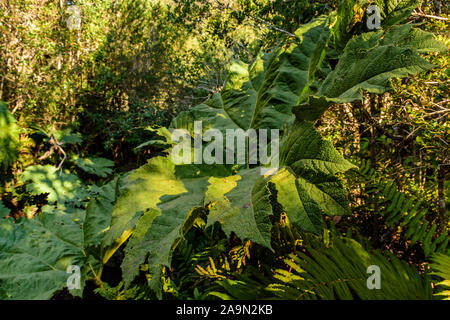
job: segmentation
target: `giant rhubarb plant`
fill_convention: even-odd
[[[271,249],[271,226],[270,216],[273,212],[269,198],[275,187],[276,200],[292,223],[305,231],[320,232],[322,215],[344,215],[348,213],[345,192],[337,175],[353,167],[315,129],[313,123],[331,105],[361,100],[363,92],[382,93],[390,89],[390,78],[403,77],[430,69],[434,66],[419,55],[423,52],[445,50],[444,46],[435,40],[432,35],[408,24],[394,25],[408,16],[412,8],[404,2],[391,2],[390,6],[382,4],[382,24],[387,29],[357,34],[364,20],[355,21],[354,14],[364,8],[353,1],[345,1],[338,11],[328,18],[320,17],[296,31],[296,41],[290,41],[272,53],[259,55],[251,65],[239,61],[231,65],[229,79],[221,93],[216,93],[207,101],[179,115],[170,126],[175,129],[184,128],[193,134],[194,121],[203,121],[203,130],[214,128],[223,131],[227,129],[285,129],[280,149],[280,167],[274,175],[260,176],[258,167],[245,166],[232,169],[214,166],[174,165],[169,158],[156,158],[127,177],[126,191],[113,210],[112,225],[106,244],[135,228],[135,232],[126,248],[126,255],[122,266],[126,283],[130,283],[138,271],[139,265],[147,261],[151,271],[158,271],[159,266],[169,266],[172,250],[190,227],[198,210],[208,210],[208,226],[218,222],[227,235],[233,232],[242,239],[247,239]]]
[[[82,209],[80,201],[77,208],[72,202],[72,197],[67,202],[55,204],[51,199],[38,216],[32,219],[26,219],[22,218],[14,223],[11,218],[0,220],[0,300],[9,299],[50,299],[56,291],[66,287],[68,279],[72,274],[67,273],[71,266],[77,266],[79,270],[79,282],[75,281],[75,286],[69,291],[76,296],[82,296],[85,279],[99,280],[101,273],[104,256],[108,254],[100,245],[103,237],[110,223],[112,206],[116,199],[116,191],[119,181],[115,179],[101,188],[94,188],[91,193],[97,195],[88,202],[86,209]],[[66,178],[53,177],[49,175],[46,180],[51,181],[53,186],[68,182]]]
[[[295,39],[290,39],[272,53],[259,55],[251,65],[236,61],[231,67],[228,80],[223,90],[201,104],[181,114],[172,121],[171,129],[185,129],[193,134],[195,121],[202,121],[204,130],[214,128],[223,132],[227,129],[281,129],[283,134],[280,146],[279,169],[271,174],[261,175],[260,166],[246,164],[232,167],[225,165],[175,165],[169,157],[151,158],[146,165],[126,175],[122,180],[121,194],[110,213],[106,205],[104,209],[112,217],[109,231],[91,229],[92,237],[97,233],[96,243],[101,242],[103,257],[96,259],[105,264],[114,250],[128,239],[122,269],[125,282],[128,286],[137,274],[140,265],[146,262],[152,274],[151,287],[160,293],[159,275],[163,266],[170,266],[172,253],[177,244],[193,224],[199,213],[207,212],[207,226],[218,223],[227,235],[233,233],[243,240],[248,239],[271,250],[271,221],[273,198],[294,225],[303,230],[316,233],[320,232],[323,214],[331,216],[347,214],[346,194],[338,176],[352,167],[315,128],[313,123],[332,104],[346,103],[362,99],[362,92],[382,93],[390,89],[389,79],[425,71],[433,67],[419,53],[447,49],[429,34],[408,24],[396,25],[409,15],[417,1],[375,1],[381,8],[381,29],[364,33],[364,12],[368,2],[347,0],[328,17],[320,17],[297,30]],[[89,255],[75,227],[69,232],[63,232],[56,222],[48,231],[46,220],[54,218],[42,215],[33,221],[27,221],[22,225],[2,224],[3,231],[0,237],[0,297],[22,297],[19,292],[31,297],[50,297],[64,277],[60,272],[65,266],[67,257],[86,266]],[[68,216],[79,226],[88,221],[85,216],[66,212]],[[42,232],[50,241],[38,245],[36,237],[24,235]],[[33,268],[25,262],[27,254],[40,263]],[[17,283],[22,283],[22,290],[13,289]],[[32,280],[27,272],[33,273]]]

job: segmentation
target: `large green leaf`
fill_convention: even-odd
[[[113,222],[111,227],[115,230],[120,225],[119,230],[132,226],[130,219],[133,220],[134,211],[128,212],[126,219],[123,215],[115,222],[115,214],[121,210],[126,210],[127,206],[121,207],[121,203],[129,203],[135,201],[133,192],[142,192],[147,194],[147,198],[152,200],[134,207],[134,210],[146,211],[136,223],[136,228],[125,250],[126,255],[122,265],[125,283],[129,284],[136,275],[140,264],[144,263],[147,256],[150,270],[157,270],[162,266],[170,266],[172,252],[177,243],[191,226],[198,214],[204,210],[205,206],[210,205],[210,212],[208,220],[209,225],[219,221],[227,235],[234,231],[241,239],[248,239],[270,248],[270,232],[271,224],[268,216],[272,214],[269,198],[269,192],[266,181],[260,173],[260,168],[239,171],[236,175],[228,176],[231,172],[225,172],[210,170],[206,168],[188,165],[178,166],[173,165],[170,159],[158,157],[150,160],[148,164],[142,167],[129,177],[133,181],[126,190],[123,197],[119,200],[113,213]],[[149,197],[149,193],[157,196]],[[117,238],[121,233],[116,233]],[[126,223],[120,224],[120,220]]]
[[[325,18],[320,18],[302,27],[296,32],[297,40],[285,48],[281,47],[270,54],[259,55],[251,66],[239,61],[231,65],[227,82],[221,93],[216,93],[207,101],[179,115],[172,123],[171,128],[183,128],[193,132],[194,121],[199,120],[203,122],[203,130],[214,128],[219,130],[232,129],[264,129],[281,128],[286,121],[292,119],[291,108],[296,105],[309,80],[313,79],[315,69],[323,57],[323,52],[329,30],[325,26]]]
[[[269,190],[267,186],[267,182],[261,174],[260,168],[240,170],[236,175],[222,178],[211,177],[210,184],[205,200],[205,204],[210,204],[210,211],[208,217],[208,226],[220,221],[222,228],[228,236],[233,232],[241,239],[248,239],[271,249],[270,238],[270,230],[272,226],[269,216],[272,215],[272,209],[269,198],[270,194]]]
[[[415,267],[410,266],[404,261],[400,260],[390,252],[387,258],[378,251],[370,252],[366,250],[356,241],[348,238],[340,239],[335,237],[330,245],[325,245],[316,239],[308,237],[306,243],[306,253],[300,252],[284,260],[289,270],[276,270],[275,277],[278,281],[269,285],[267,289],[280,299],[308,300],[313,299],[336,300],[334,299],[345,300],[353,299],[364,300],[426,300],[431,299],[431,287],[428,276],[419,274]],[[380,276],[379,289],[374,288],[368,289],[374,271]]]
[[[170,266],[171,255],[175,246],[195,219],[195,214],[204,208],[209,210],[208,219],[208,226],[218,222],[227,235],[234,233],[241,239],[247,239],[271,249],[271,223],[270,216],[272,212],[269,183],[272,183],[277,191],[277,199],[293,224],[302,229],[318,233],[321,229],[321,214],[336,215],[343,215],[348,213],[344,189],[335,174],[349,169],[354,166],[343,159],[330,142],[323,140],[312,124],[304,122],[296,124],[289,135],[283,141],[280,157],[282,168],[272,176],[260,174],[262,167],[238,170],[234,175],[223,166],[221,171],[214,166],[174,165],[169,158],[156,157],[150,160],[147,164],[130,174],[126,179],[125,188],[113,211],[113,219],[110,233],[105,240],[109,243],[136,228],[125,250],[126,254],[122,266],[124,277],[128,285],[137,273],[139,265],[148,257],[149,269],[154,270],[161,266]]]
[[[433,271],[433,274],[441,278],[443,280],[438,283],[440,289],[444,289],[435,295],[444,296],[443,300],[450,300],[450,256],[442,254],[435,254],[433,257],[431,267]]]
[[[207,184],[208,173],[214,173],[220,175],[226,174],[227,170],[224,166],[200,166],[198,167],[194,165],[176,166],[171,162],[169,158],[159,157],[150,159],[147,164],[132,172],[127,176],[123,178],[123,186],[121,196],[116,203],[113,210],[111,228],[104,240],[105,245],[110,245],[117,239],[121,237],[123,233],[134,228],[138,219],[142,216],[145,211],[152,208],[157,209],[159,204],[169,203],[173,200],[182,199],[187,199],[195,193],[192,189],[197,182],[196,178],[202,181],[197,187],[199,187],[197,194],[201,194],[201,183]],[[184,213],[187,214],[195,203],[202,204],[200,200],[194,202],[188,201],[184,204],[180,202],[175,203],[184,205],[179,210],[185,209]],[[190,183],[194,183],[193,187]],[[182,179],[189,179],[185,181]]]
[[[111,221],[111,215],[114,204],[119,193],[120,179],[117,177],[100,188],[96,186],[89,191],[94,194],[93,195],[86,208],[86,216],[83,229],[84,235],[84,241],[86,246],[97,246],[101,244],[104,235],[110,227]]]
[[[345,191],[335,174],[349,170],[354,166],[343,158],[334,148],[331,142],[324,140],[311,123],[302,122],[296,124],[284,140],[280,152],[280,170],[270,178],[270,182],[275,184],[277,191],[277,200],[282,206],[291,222],[304,230],[318,233],[321,229],[322,222],[321,217],[323,213],[331,216],[349,214]]]
[[[19,222],[1,219],[0,224],[0,299],[49,299],[58,291],[67,286],[67,282],[71,274],[67,272],[67,268],[72,265],[80,268],[80,288],[69,291],[74,295],[81,296],[86,278],[91,278],[95,279],[101,268],[103,252],[99,245],[108,227],[111,214],[112,204],[115,200],[116,179],[112,182],[98,189],[97,197],[91,200],[86,210],[58,204],[58,206],[50,205],[43,207],[42,212],[31,220],[23,219]]]
[[[198,167],[193,165],[175,166],[169,158],[158,157],[150,159],[147,164],[131,173],[125,180],[122,195],[117,202],[112,213],[112,222],[110,231],[105,239],[105,243],[110,244],[136,226],[136,229],[126,249],[126,256],[122,266],[127,284],[131,281],[140,265],[149,253],[149,266],[165,265],[169,267],[173,245],[183,234],[183,226],[189,221],[188,217],[194,210],[203,206],[204,196],[208,186],[208,180],[212,173],[219,176],[227,171],[221,172],[225,167],[215,170],[213,166]]]
[[[422,0],[375,0],[373,4],[377,5],[380,10],[381,19],[382,23],[382,27],[386,27],[391,26],[400,22],[406,18],[411,15],[412,10],[418,7]]]
[[[12,164],[17,158],[17,152],[19,141],[19,129],[17,125],[16,121],[14,117],[9,111],[5,103],[0,101],[0,167],[4,166],[8,166]]]
[[[290,166],[296,174],[306,176],[309,172],[320,173],[327,175],[333,175],[337,173],[346,171],[355,166],[343,158],[341,154],[336,150],[331,142],[324,139],[316,129],[312,123],[304,122],[297,122],[283,139],[280,151],[280,166]]]
[[[312,93],[306,102],[302,103],[293,110],[298,120],[315,120],[322,115],[325,110],[333,104],[347,103],[357,100],[362,100],[364,91],[380,94],[392,89],[390,78],[404,77],[428,70],[436,66],[430,63],[418,54],[422,52],[447,50],[447,48],[441,43],[434,39],[432,34],[414,28],[409,24],[392,27],[386,34],[383,30],[363,34],[349,41],[336,67],[319,86],[316,93]]]
[[[60,172],[56,167],[49,165],[42,166],[40,165],[27,167],[18,180],[23,183],[31,182],[27,184],[26,190],[34,195],[48,194],[47,199],[49,203],[53,203],[58,202],[59,204],[68,203],[78,203],[85,200],[88,195],[82,186],[81,182],[76,175],[64,172]]]
[[[76,159],[76,165],[83,170],[88,173],[102,177],[106,177],[110,174],[112,173],[112,169],[110,168],[114,166],[114,162],[110,160],[103,158],[97,158],[93,157],[95,158],[80,158]]]
[[[147,257],[150,270],[159,270],[158,266],[169,266],[173,248],[189,226],[197,210],[209,209],[208,226],[218,222],[226,234],[234,233],[241,239],[247,239],[271,249],[270,237],[272,208],[269,200],[270,194],[269,182],[277,189],[277,198],[294,224],[307,231],[320,232],[322,214],[339,215],[348,213],[342,186],[334,174],[348,170],[351,166],[333,148],[331,143],[323,140],[311,124],[296,124],[293,131],[285,140],[281,155],[283,168],[272,177],[261,175],[261,167],[240,169],[234,174],[224,166],[175,165],[167,158],[155,158],[126,177],[123,193],[117,202],[113,211],[111,229],[103,241],[106,246],[121,240],[134,232],[125,250],[126,254],[122,266],[127,285],[131,282],[137,273],[138,267]],[[298,42],[271,54],[260,56],[250,67],[238,62],[232,66],[228,82],[221,94],[216,94],[204,103],[177,117],[171,125],[175,128],[183,128],[193,132],[194,121],[202,120],[203,130],[213,128],[222,131],[229,129],[260,129],[281,128],[291,117],[291,108],[309,90],[308,86],[315,81],[315,70],[324,58],[323,52],[329,32],[324,25],[325,19],[321,18],[297,31]],[[290,172],[290,183],[284,183],[285,172]],[[288,194],[297,198],[291,203]]]
[[[248,239],[270,248],[270,233],[271,225],[269,217],[272,213],[269,197],[268,182],[273,183],[276,189],[277,199],[293,224],[304,230],[318,233],[321,229],[321,215],[326,214],[331,216],[338,215],[344,215],[349,213],[346,199],[346,195],[341,183],[335,174],[347,171],[354,166],[343,158],[334,148],[331,142],[324,140],[311,123],[296,123],[282,143],[280,155],[280,169],[271,176],[264,178],[261,174],[261,168],[241,170],[235,175],[222,178],[211,178],[204,204],[212,203],[208,219],[208,225],[219,221],[227,235],[234,231],[241,239]]]
[[[9,215],[11,211],[10,209],[5,206],[4,205],[2,201],[0,199],[0,219],[2,219]]]

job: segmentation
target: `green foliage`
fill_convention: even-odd
[[[340,181],[335,175],[350,170],[353,166],[340,155],[328,141],[323,140],[319,133],[315,130],[312,124],[305,122],[298,124],[286,137],[280,149],[280,161],[281,169],[268,180],[275,185],[277,192],[277,199],[290,222],[304,230],[319,233],[322,227],[321,216],[324,213],[330,216],[349,214],[345,192]]]
[[[382,26],[385,27],[391,26],[400,22],[411,15],[411,12],[419,6],[421,2],[420,0],[377,0],[373,3],[380,8],[381,19],[382,21]]]
[[[151,271],[163,265],[169,266],[173,246],[187,231],[195,220],[196,209],[202,207],[203,197],[207,187],[208,175],[203,173],[192,176],[195,168],[185,167],[176,167],[166,158],[158,157],[150,160],[148,164],[129,175],[126,179],[123,194],[116,204],[112,214],[112,225],[108,240],[110,241],[121,235],[123,229],[133,228],[136,223],[136,231],[125,249],[126,254],[122,267],[125,274],[124,278],[127,285],[133,279],[140,265],[145,259],[148,252],[150,253],[148,263]],[[146,210],[142,217],[136,222],[140,215]],[[148,197],[149,190],[154,196]]]
[[[435,253],[446,253],[449,249],[449,236],[447,231],[440,235],[437,233],[437,223],[430,220],[430,211],[422,206],[422,201],[412,196],[398,190],[398,186],[394,181],[384,178],[370,166],[370,161],[363,160],[360,166],[359,173],[370,187],[366,188],[366,192],[376,197],[374,200],[378,206],[378,212],[374,213],[384,216],[387,227],[394,229],[398,227],[405,229],[404,235],[405,239],[410,240],[409,246],[413,246],[416,243],[420,243],[423,248],[425,257],[429,257]]]
[[[83,216],[79,210],[74,210],[69,213],[59,211],[42,214],[38,218],[30,220],[24,220],[20,223],[14,223],[2,221],[0,225],[1,232],[0,241],[0,299],[49,299],[56,291],[65,287],[68,277],[66,270],[71,265],[84,265],[87,258],[84,253],[82,233]],[[76,295],[81,295],[82,291],[72,291]]]
[[[311,124],[304,123],[295,128],[281,148],[282,159],[281,164],[287,166],[271,177],[265,178],[260,174],[261,168],[243,169],[231,176],[226,167],[185,165],[175,166],[169,159],[160,157],[150,159],[147,164],[126,177],[123,194],[116,204],[112,214],[112,225],[106,241],[110,244],[136,225],[136,230],[126,250],[126,256],[123,264],[125,279],[132,280],[138,267],[142,263],[149,251],[149,269],[161,265],[170,266],[170,257],[174,246],[195,219],[191,217],[200,208],[209,208],[208,225],[220,222],[227,236],[233,232],[242,239],[248,239],[270,248],[270,235],[272,211],[268,183],[273,183],[278,190],[281,204],[285,206],[288,215],[294,224],[303,229],[316,232],[320,229],[322,212],[329,215],[347,214],[345,197],[341,185],[334,174],[352,168],[329,144],[322,140]],[[298,206],[293,205],[288,198],[292,196],[292,192],[299,195],[295,200]],[[308,152],[301,147],[308,144]],[[149,191],[154,197],[148,197]],[[288,185],[283,181],[289,179]]]
[[[448,290],[450,287],[450,256],[441,254],[437,254],[433,256],[433,262],[431,265],[432,269],[436,272],[431,273],[443,279],[444,280],[438,283],[438,285],[445,290],[436,294],[436,295],[445,297],[444,300],[450,300],[450,290]]]
[[[182,128],[193,131],[194,120],[202,120],[204,129],[214,128],[219,130],[232,129],[263,129],[280,128],[288,121],[293,119],[291,110],[297,103],[309,79],[313,77],[322,48],[327,35],[327,30],[323,25],[324,19],[317,19],[296,31],[298,41],[279,48],[268,54],[259,55],[251,65],[238,61],[231,65],[227,82],[220,94],[216,93],[205,102],[182,113],[172,121],[171,127],[178,129]]]
[[[220,221],[224,233],[229,237],[233,231],[240,239],[248,239],[266,247],[271,248],[270,241],[270,234],[271,224],[270,217],[272,213],[270,201],[270,194],[267,182],[261,175],[259,168],[241,170],[235,175],[223,178],[211,177],[207,192],[205,196],[205,205],[209,205],[208,226]]]
[[[9,111],[5,103],[0,101],[0,167],[7,167],[14,163],[17,158],[18,153],[19,137],[19,129],[17,125],[16,121],[14,117]]]
[[[146,128],[146,130],[156,133],[157,137],[151,140],[145,142],[136,147],[135,149],[141,149],[150,146],[154,146],[155,148],[159,148],[167,150],[173,143],[171,140],[171,133],[166,127],[162,127],[155,129],[148,127],[150,128]]]
[[[36,166],[30,166],[24,171],[20,177],[20,182],[25,183],[29,182],[26,188],[30,194],[35,195],[48,194],[47,199],[49,203],[53,203],[57,202],[58,204],[71,203],[76,203],[85,200],[86,194],[81,186],[82,186],[81,182],[76,175],[60,171],[53,166],[49,165],[43,166],[40,165]]]
[[[0,11],[1,31],[0,41],[2,50],[0,57],[0,77],[1,81],[0,99],[9,103],[10,108],[15,110],[26,121],[44,126],[49,125],[58,127],[62,124],[68,124],[74,122],[75,116],[81,109],[77,104],[75,95],[79,94],[86,87],[88,78],[94,59],[94,54],[105,37],[105,21],[104,12],[110,4],[110,0],[97,1],[95,6],[89,5],[85,2],[77,1],[82,14],[82,27],[81,31],[71,30],[67,27],[67,20],[71,14],[68,11],[68,2],[49,2],[43,3],[39,0],[2,2]],[[7,25],[24,26],[19,28],[8,28]]]
[[[369,253],[357,242],[351,239],[342,239],[335,238],[328,247],[317,241],[309,240],[306,248],[307,252],[290,255],[285,261],[290,271],[283,269],[277,270],[274,276],[279,282],[269,285],[267,289],[279,298],[296,300],[303,299],[340,299],[344,300],[351,299],[374,300],[419,300],[431,298],[431,287],[427,276],[423,277],[413,268],[390,253],[388,259],[379,252]],[[369,275],[366,268],[374,264],[380,268],[381,284],[381,289],[369,289],[367,285]]]
[[[106,240],[108,244],[129,234],[135,226],[138,232],[134,234],[127,248],[123,268],[127,284],[135,277],[138,267],[148,257],[149,270],[160,272],[162,266],[170,266],[172,251],[196,218],[191,216],[203,208],[209,211],[207,227],[219,222],[227,237],[234,233],[243,240],[247,239],[271,249],[270,238],[272,208],[269,183],[276,189],[276,199],[292,223],[303,230],[320,232],[321,215],[344,215],[348,213],[344,190],[336,175],[353,167],[330,144],[323,140],[311,124],[302,121],[305,110],[296,113],[297,121],[289,130],[281,145],[280,170],[272,176],[262,178],[259,174],[259,167],[248,169],[238,169],[233,175],[225,165],[218,171],[217,166],[208,167],[191,165],[174,166],[168,158],[155,158],[128,176],[124,194],[118,201],[113,212],[111,232]],[[395,27],[386,33],[381,31],[360,35],[349,41],[335,69],[330,72],[317,91],[319,95],[313,97],[317,67],[323,62],[327,33],[326,21],[320,18],[296,31],[299,41],[269,55],[262,55],[250,66],[237,62],[231,68],[230,76],[221,94],[215,93],[211,99],[183,113],[173,121],[172,128],[186,128],[192,133],[194,120],[204,120],[204,129],[214,128],[219,130],[232,129],[280,128],[291,119],[290,112],[292,107],[309,95],[307,113],[316,115],[314,119],[333,103],[348,102],[362,98],[361,91],[366,90],[381,93],[388,89],[389,79],[429,69],[433,66],[412,50],[435,50],[443,48],[427,34],[414,29],[409,25]],[[374,56],[384,60],[384,64],[373,62]],[[152,288],[161,288],[155,281],[153,276]],[[316,106],[314,101],[325,101],[325,105]],[[361,66],[373,63],[370,69]],[[155,196],[148,198],[147,191]]]
[[[347,190],[353,181],[343,180],[344,173],[355,167],[340,153],[349,154],[347,144],[337,149],[315,127],[322,124],[324,112],[336,104],[351,103],[392,90],[392,78],[408,78],[442,64],[438,56],[427,53],[447,51],[447,47],[414,24],[402,24],[419,2],[415,0],[343,0],[332,14],[311,18],[327,11],[329,2],[295,1],[287,7],[284,1],[240,0],[230,2],[204,1],[101,1],[93,7],[80,2],[83,12],[82,30],[54,33],[48,26],[65,24],[63,10],[53,3],[42,6],[43,18],[34,0],[23,3],[14,1],[0,5],[0,19],[10,25],[23,24],[25,16],[37,20],[31,29],[4,29],[0,23],[0,45],[8,55],[0,55],[0,94],[20,116],[19,123],[36,122],[30,129],[20,129],[4,103],[0,103],[0,166],[7,169],[0,179],[0,299],[48,299],[67,286],[67,268],[73,264],[81,269],[81,289],[69,291],[73,296],[82,296],[86,281],[91,280],[99,287],[94,292],[107,299],[266,299],[432,299],[430,276],[416,271],[423,260],[433,256],[433,275],[444,279],[437,288],[448,287],[448,255],[448,232],[444,216],[434,217],[427,205],[375,171],[365,160],[356,174],[363,201],[349,210]],[[238,165],[177,165],[172,162],[171,129],[187,129],[192,136],[196,120],[202,121],[204,131],[215,128],[224,133],[228,129],[278,129],[282,132],[278,167],[262,175],[267,166],[247,160]],[[415,141],[425,148],[434,140],[445,140],[440,120],[422,123],[418,126],[431,132],[414,137],[415,128],[407,128]],[[361,127],[362,155],[368,147],[375,160],[373,141],[385,141],[397,133],[375,137],[380,123],[365,119],[370,127],[370,139]],[[367,32],[365,25],[369,3],[380,5],[383,29]],[[367,289],[367,266],[380,266],[382,289]],[[441,155],[429,163],[441,169],[438,178],[441,208],[446,176]],[[122,269],[115,288],[104,281],[108,268]],[[394,249],[376,238],[394,234],[403,247]],[[320,241],[315,237],[335,223],[340,231],[348,227],[345,239],[326,230]],[[361,228],[366,218],[372,219],[374,238]],[[130,171],[104,184],[105,178],[112,176],[113,172]],[[435,95],[445,100],[445,85],[439,85]],[[423,250],[425,256],[408,255],[411,248]],[[110,155],[100,154],[99,145],[105,146]],[[367,249],[369,241],[382,251]],[[183,105],[187,108],[168,124]],[[414,260],[415,267],[397,259]],[[346,122],[334,114],[333,122]],[[365,108],[354,108],[354,112],[365,113]],[[445,115],[445,108],[431,112]],[[357,190],[351,190],[350,198],[355,199]],[[148,155],[152,158],[139,168]],[[23,43],[23,53],[16,43]],[[48,163],[58,161],[58,168]]]
[[[217,282],[223,291],[226,291],[226,293],[219,291],[213,291],[209,293],[212,297],[213,296],[217,297],[223,300],[259,300],[263,298],[270,297],[270,294],[266,293],[266,288],[259,282],[244,276],[239,278],[239,280],[225,279]]]
[[[47,205],[43,208],[43,212],[33,219],[23,219],[19,222],[4,220],[0,221],[0,299],[50,299],[55,292],[66,287],[70,274],[66,272],[71,265],[80,267],[80,288],[69,291],[75,296],[82,296],[85,280],[93,279],[99,282],[105,254],[108,248],[99,246],[110,222],[110,211],[115,200],[118,180],[117,179],[101,188],[96,188],[96,198],[90,201],[86,209],[62,205],[73,202],[73,198],[68,194],[68,202],[58,198],[58,206]]]
[[[298,119],[303,119],[313,121],[317,119],[333,104],[349,103],[363,98],[362,92],[371,92],[380,94],[392,89],[390,79],[413,75],[436,67],[419,55],[419,53],[446,50],[446,46],[433,38],[432,34],[415,28],[408,24],[393,27],[387,31],[381,30],[374,32],[361,34],[348,42],[334,70],[329,73],[324,81],[316,85],[316,89],[311,91],[308,100],[300,104],[294,111]]]
[[[0,199],[0,219],[3,219],[10,214],[11,210],[9,208],[5,207],[2,201]]]
[[[120,191],[121,181],[118,176],[110,182],[101,187],[94,185],[88,190],[91,195],[91,198],[86,207],[86,218],[83,230],[85,242],[92,246],[99,246],[103,239],[105,233],[108,229],[111,223],[111,214],[113,206],[117,199]]]
[[[110,160],[103,158],[79,158],[77,159],[76,160],[76,165],[84,171],[91,174],[99,176],[104,178],[111,174],[113,170],[110,168],[114,166],[114,162]]]
[[[146,299],[150,295],[148,288],[140,286],[135,286],[131,288],[127,289],[124,288],[124,282],[122,281],[115,287],[110,287],[107,283],[103,283],[103,287],[95,289],[95,293],[99,294],[102,297],[108,300],[135,300]]]

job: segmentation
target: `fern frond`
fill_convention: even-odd
[[[442,254],[437,254],[433,256],[433,263],[431,263],[431,267],[434,271],[432,274],[444,279],[437,284],[437,285],[445,290],[435,294],[439,296],[444,296],[444,300],[450,300],[450,256]]]
[[[391,300],[404,299],[431,299],[431,287],[427,276],[423,277],[413,268],[406,263],[401,261],[391,254],[387,258],[379,252],[369,253],[357,242],[351,239],[335,239],[329,248],[317,241],[308,241],[307,252],[289,256],[285,262],[290,267],[290,271],[282,270],[277,270],[274,277],[280,282],[269,285],[267,289],[278,298],[285,299],[327,299],[355,299],[370,300],[387,299]],[[380,289],[369,289],[368,283],[372,274],[368,272],[368,266],[378,266],[380,271]]]
[[[387,226],[393,228],[398,226],[406,229],[404,235],[406,240],[410,240],[410,246],[419,243],[423,249],[425,257],[429,257],[435,253],[449,253],[449,236],[447,232],[439,236],[436,233],[437,225],[430,220],[432,213],[422,206],[422,201],[411,195],[407,195],[403,192],[399,191],[397,184],[393,181],[385,178],[370,166],[370,160],[363,159],[359,165],[359,174],[361,178],[368,182],[366,185],[366,192],[372,194],[377,193],[378,214],[385,217]]]
[[[243,275],[236,275],[236,279],[225,279],[215,282],[221,288],[211,292],[208,294],[226,300],[257,300],[270,298],[270,297],[266,288],[270,283],[271,279],[263,276],[253,267],[249,267]]]

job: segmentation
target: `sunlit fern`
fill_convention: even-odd
[[[410,240],[410,246],[419,242],[423,249],[425,257],[429,257],[434,253],[442,253],[449,252],[449,242],[450,238],[447,231],[438,236],[436,231],[437,227],[437,223],[431,223],[430,216],[432,214],[428,209],[423,207],[421,200],[406,194],[398,190],[397,184],[393,181],[385,178],[370,166],[370,161],[363,159],[359,166],[359,170],[360,178],[367,182],[366,187],[366,192],[375,195],[378,206],[378,213],[385,217],[387,226],[391,228],[400,227],[405,229],[404,236],[406,240]]]
[[[287,268],[276,270],[274,277],[278,280],[278,283],[270,284],[267,289],[280,299],[292,299],[296,300],[307,299],[355,299],[370,300],[385,299],[389,300],[402,299],[431,299],[431,287],[427,274],[423,277],[412,267],[390,254],[386,258],[379,252],[369,253],[357,242],[351,239],[335,239],[329,247],[318,241],[308,241],[307,252],[303,253],[291,254],[285,261]],[[380,267],[381,289],[370,289],[367,282],[372,273],[366,273],[370,265],[374,265]]]
[[[433,262],[430,267],[434,270],[433,274],[443,279],[442,281],[438,283],[438,286],[444,290],[437,293],[436,296],[444,296],[444,300],[450,300],[450,256],[442,254],[437,254],[433,256]]]

